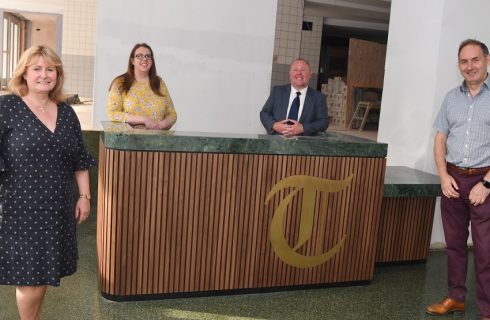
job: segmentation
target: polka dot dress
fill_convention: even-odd
[[[87,169],[95,165],[95,159],[89,155],[84,147],[79,121],[73,109],[68,104],[59,104],[55,132],[51,132],[34,114],[18,95],[0,96],[0,137],[1,141],[0,168],[0,183],[7,187],[9,192],[0,228],[0,284],[15,285],[46,285],[59,286],[61,277],[73,274],[76,270],[78,255],[76,237],[76,224],[74,216],[74,171]]]

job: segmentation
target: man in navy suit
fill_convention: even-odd
[[[269,134],[280,134],[288,137],[300,135],[316,135],[320,132],[326,130],[328,126],[328,111],[327,107],[326,96],[320,92],[307,86],[312,74],[308,61],[301,59],[296,59],[291,65],[289,74],[291,83],[286,85],[275,86],[260,113],[260,118],[263,125]]]

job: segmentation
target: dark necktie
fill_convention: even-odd
[[[296,121],[298,120],[298,116],[300,104],[300,98],[301,92],[296,92],[296,96],[297,95],[294,99],[291,105],[290,110],[288,115],[288,119],[291,119]]]

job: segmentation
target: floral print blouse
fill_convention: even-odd
[[[145,116],[154,120],[160,121],[166,118],[171,120],[172,125],[177,121],[177,115],[173,103],[165,83],[161,78],[160,85],[160,91],[163,95],[163,97],[155,94],[152,90],[148,81],[135,81],[128,92],[124,95],[122,88],[122,79],[118,78],[113,83],[110,89],[107,107],[108,114],[110,121],[123,122],[127,122],[127,114]]]

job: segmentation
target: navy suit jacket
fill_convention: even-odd
[[[304,131],[303,135],[316,135],[318,132],[327,130],[328,124],[328,113],[326,96],[320,92],[310,87],[308,87],[301,115],[299,121],[303,125]],[[290,84],[273,87],[270,95],[260,113],[261,122],[268,133],[273,134],[277,133],[272,128],[273,124],[278,121],[285,120],[287,116],[287,112],[291,88]]]

